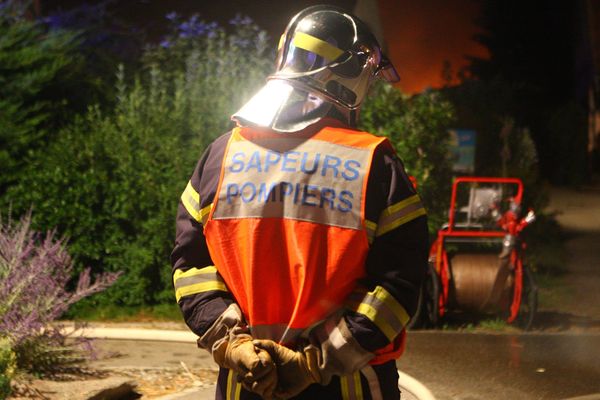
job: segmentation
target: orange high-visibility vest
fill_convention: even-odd
[[[342,308],[346,299],[365,275],[365,262],[369,247],[365,223],[365,203],[367,181],[375,148],[386,139],[363,132],[338,128],[325,128],[315,134],[283,134],[246,128],[234,128],[226,149],[214,203],[204,228],[209,250],[216,267],[241,308],[254,337],[271,339],[286,344],[292,344],[309,328]],[[387,347],[398,351],[399,342]]]

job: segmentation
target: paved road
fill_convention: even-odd
[[[554,188],[551,192],[549,210],[557,213],[556,218],[565,231],[566,235],[565,242],[567,257],[564,274],[561,278],[562,287],[559,298],[546,298],[548,304],[542,304],[542,310],[558,312],[567,325],[578,326],[593,325],[600,329],[600,262],[600,180],[594,184],[584,187],[578,190],[563,188]]]
[[[484,334],[441,332],[412,332],[409,336],[407,351],[398,364],[400,369],[417,378],[431,390],[438,400],[452,399],[456,400],[533,399],[562,399],[593,394],[597,394],[600,400],[600,335],[568,334]]]
[[[593,394],[600,396],[600,334],[484,334],[441,332],[417,332],[410,332],[407,352],[398,364],[399,368],[420,381],[428,387],[438,400],[451,399],[455,400],[536,399],[563,399]],[[216,368],[206,353],[196,348],[194,344],[145,341],[104,340],[97,342],[103,351],[118,352],[121,357],[96,361],[95,366],[115,368],[144,366],[148,368],[177,367],[182,361],[192,369],[212,369]],[[212,398],[213,388],[198,390],[181,399],[194,399],[199,400]]]

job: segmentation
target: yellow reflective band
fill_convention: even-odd
[[[375,237],[377,229],[377,224],[369,220],[365,220],[365,227],[367,235],[368,241],[370,243],[372,243]]]
[[[210,282],[205,282],[193,284],[188,286],[181,287],[176,290],[176,301],[178,302],[182,297],[205,292],[214,291],[223,291],[227,292],[228,290],[224,282],[218,281],[208,281]]]
[[[354,385],[356,397],[357,400],[363,400],[363,396],[362,385],[359,371],[356,371],[353,375],[354,381]]]
[[[362,301],[355,310],[356,312],[364,315],[374,323],[384,334],[391,342],[394,339],[402,327],[406,326],[410,318],[403,306],[388,292],[382,286],[378,286],[371,292],[367,293]],[[373,304],[373,298],[378,300],[380,304]]]
[[[234,398],[235,400],[239,400],[240,398],[241,391],[242,387],[241,383],[236,381],[235,384],[235,389]]]
[[[420,208],[402,217],[397,219],[391,223],[380,227],[375,235],[380,236],[416,218],[420,216],[426,215],[426,211],[424,208]]]
[[[349,396],[348,379],[346,376],[341,376],[340,378],[340,382],[342,397],[343,400],[349,400]]]
[[[374,296],[383,302],[394,314],[402,324],[404,326],[407,324],[410,318],[408,314],[404,308],[386,289],[381,286],[377,286],[374,291],[369,294]]]
[[[234,376],[233,370],[229,370],[227,380],[226,396],[226,400],[239,400],[241,391],[241,385]]]
[[[283,33],[280,37],[278,45],[278,50],[280,50],[283,45],[285,39],[285,35]]]
[[[380,316],[377,310],[369,304],[361,303],[356,312],[364,315],[376,325],[384,334],[390,341],[394,340],[398,332],[397,332],[391,327],[387,321]]]
[[[208,266],[201,268],[190,268],[189,270],[185,271],[180,270],[176,270],[173,276],[173,281],[175,285],[178,279],[205,274],[213,274],[218,272],[215,266]]]
[[[197,222],[201,222],[200,207],[200,200],[199,193],[195,191],[191,184],[190,180],[181,196],[181,200],[184,206],[188,212]]]
[[[344,51],[322,40],[308,34],[300,32],[296,32],[293,41],[294,46],[310,52],[312,52],[330,61],[334,60],[344,53]]]
[[[377,229],[377,225],[376,223],[369,220],[365,220],[365,225],[366,229],[374,231]]]
[[[412,204],[416,203],[420,201],[420,199],[418,195],[414,195],[386,208],[382,213],[382,215],[391,215],[396,212]]]
[[[233,370],[229,370],[227,379],[226,396],[226,400],[231,400],[232,398],[231,391],[233,380]]]
[[[199,213],[200,214],[201,222],[204,226],[212,208],[214,203],[212,203],[207,206],[201,209]]]
[[[343,400],[363,400],[363,396],[362,385],[360,375],[360,371],[356,371],[351,375],[340,376],[340,385],[342,397]]]

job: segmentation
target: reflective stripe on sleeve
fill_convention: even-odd
[[[201,221],[200,221],[202,225],[205,225],[206,222],[213,207],[213,204],[215,203],[212,203],[207,206],[201,209],[200,211],[200,215]]]
[[[399,334],[408,322],[410,318],[403,306],[383,287],[378,286],[372,291],[366,293],[357,307],[352,307],[353,311],[364,315],[376,325],[391,342]]]
[[[393,205],[385,209],[382,213],[376,229],[376,236],[380,236],[422,215],[426,215],[426,211],[422,204],[418,195],[414,195]]]
[[[365,219],[365,228],[367,233],[367,237],[370,244],[371,243],[373,242],[376,234],[377,228],[377,224],[374,222]]]
[[[189,181],[184,191],[181,196],[181,200],[184,206],[188,212],[197,222],[201,222],[200,207],[200,199],[199,194],[192,186],[191,181]]]
[[[209,266],[202,268],[192,268],[186,271],[177,270],[173,276],[173,280],[176,292],[176,300],[179,301],[182,297],[194,294],[212,291],[223,291],[227,292],[228,290],[224,282],[214,266]]]

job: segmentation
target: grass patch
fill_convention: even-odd
[[[496,315],[471,313],[456,311],[454,312],[449,312],[443,320],[440,329],[447,331],[456,331],[469,333],[473,333],[485,331],[490,332],[502,332],[516,329],[515,327],[508,323],[502,318]]]
[[[490,331],[504,331],[510,325],[504,320],[499,318],[496,318],[492,319],[486,319],[479,322],[478,328],[479,328]]]
[[[183,321],[181,313],[177,304],[161,304],[149,306],[129,307],[110,305],[82,305],[78,307],[76,303],[64,318],[82,321],[139,322],[162,321],[174,321],[179,322]]]

